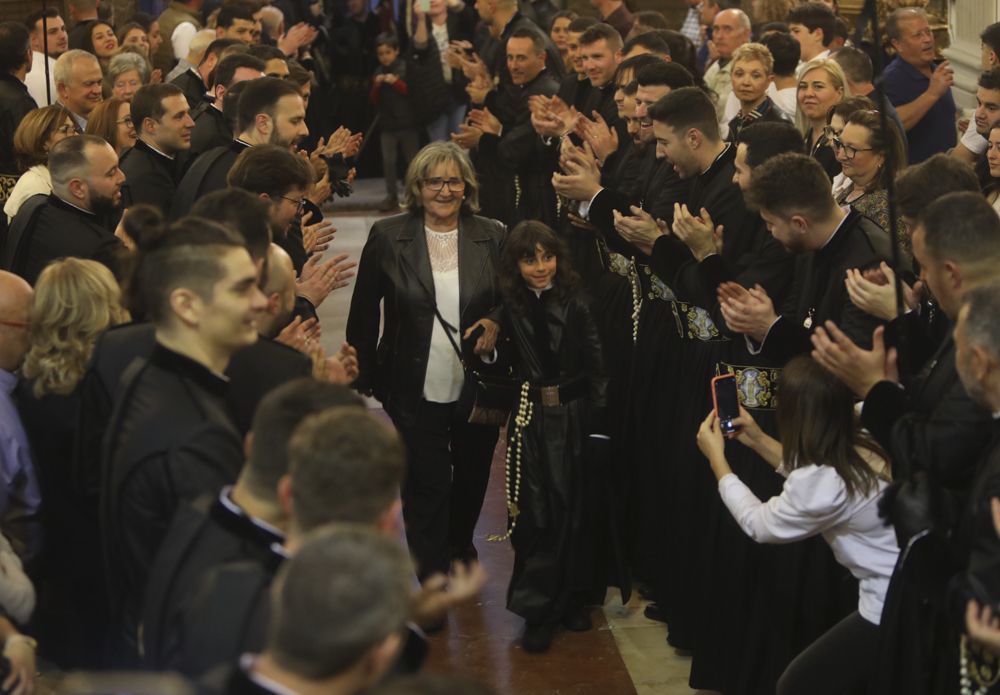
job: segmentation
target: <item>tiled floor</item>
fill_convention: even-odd
[[[621,606],[617,591],[610,592],[602,613],[595,611],[595,629],[586,633],[559,633],[549,653],[538,656],[525,654],[517,644],[522,621],[505,609],[505,591],[513,556],[508,544],[488,543],[484,536],[502,529],[505,522],[502,471],[502,449],[494,460],[493,475],[475,541],[490,578],[478,602],[462,608],[450,617],[449,625],[433,638],[428,670],[463,673],[493,685],[500,695],[540,695],[554,693],[580,695],[687,695],[694,692],[687,685],[690,659],[677,655],[665,642],[666,626],[647,620],[642,614],[643,604],[636,594],[628,606]],[[328,254],[348,253],[357,260],[377,212],[337,213],[334,206],[334,222],[338,232]],[[326,350],[335,352],[343,340],[353,284],[332,294],[319,308]],[[382,192],[381,181],[358,181],[355,186],[360,198],[378,200]]]

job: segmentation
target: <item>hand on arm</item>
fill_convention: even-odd
[[[491,319],[486,318],[482,318],[470,326],[463,335],[463,339],[468,339],[476,329],[482,326],[484,330],[473,349],[474,353],[481,357],[491,355],[495,348],[496,342],[499,332],[499,325]]]

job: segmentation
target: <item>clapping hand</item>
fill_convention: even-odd
[[[311,255],[325,251],[336,234],[337,230],[329,220],[321,220],[314,224],[303,224],[302,228],[303,238],[303,245],[307,254]],[[310,217],[310,221],[314,218]]]
[[[690,251],[699,262],[710,255],[721,252],[724,229],[722,225],[715,226],[709,213],[705,208],[701,208],[699,217],[690,212],[685,204],[675,203],[672,232],[687,245]]]
[[[348,254],[343,254],[320,264],[321,255],[313,254],[306,263],[301,275],[297,282],[297,293],[309,301],[314,307],[318,307],[332,291],[345,287],[349,284],[348,280],[354,276],[354,272],[347,272],[358,265],[354,262],[347,262]]]
[[[881,381],[888,380],[898,383],[899,377],[896,362],[897,357],[895,348],[886,349],[884,342],[884,327],[880,326],[874,330],[872,340],[873,345],[871,350],[865,350],[857,345],[831,321],[827,321],[823,326],[817,326],[811,337],[814,348],[812,352],[813,359],[848,386],[854,394],[860,398],[865,398],[871,388]]]
[[[618,150],[619,143],[618,132],[614,128],[610,128],[596,109],[593,113],[594,121],[581,116],[578,121],[576,130],[580,136],[592,149],[598,161],[603,164],[611,154]]]
[[[758,343],[762,343],[771,326],[777,319],[773,304],[766,292],[759,284],[749,291],[736,283],[729,282],[720,284],[718,291],[721,312],[730,331],[746,335]]]
[[[567,141],[563,141],[560,163],[564,173],[555,173],[552,177],[553,186],[557,193],[567,198],[582,201],[589,201],[601,190],[600,181],[600,171],[589,145],[584,144],[584,150],[573,146]]]
[[[896,304],[895,275],[890,266],[883,261],[878,270],[860,271],[856,269],[848,269],[845,281],[845,285],[852,303],[863,311],[883,320],[891,320],[897,317]],[[902,282],[904,306],[908,309],[915,309],[919,302],[919,296],[923,289],[923,283],[918,281],[912,288]]]
[[[499,119],[485,107],[481,109],[474,109],[470,111],[468,117],[470,125],[480,130],[484,133],[488,133],[499,136],[502,129]]]
[[[469,95],[472,104],[484,104],[487,96],[494,87],[492,82],[486,75],[475,75],[469,82],[466,87],[466,91]]]
[[[451,140],[464,149],[471,150],[477,146],[483,134],[482,130],[466,123],[459,124],[459,132],[451,134]]]
[[[615,230],[624,240],[634,246],[647,255],[651,254],[653,246],[659,238],[667,233],[665,223],[654,219],[647,211],[635,206],[631,206],[632,216],[625,216],[616,210],[612,210]]]
[[[424,629],[440,625],[446,618],[449,610],[474,598],[486,583],[487,575],[481,564],[477,562],[465,563],[455,561],[448,576],[438,573],[426,578],[413,599],[413,620]]]
[[[318,341],[321,335],[320,324],[316,318],[310,318],[303,321],[300,315],[291,320],[280,332],[274,340],[300,352],[308,354],[308,349],[313,341]]]

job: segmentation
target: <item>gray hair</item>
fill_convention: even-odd
[[[926,13],[922,8],[912,7],[904,7],[896,9],[888,15],[886,22],[886,35],[890,42],[901,39],[900,22],[910,19],[917,18],[922,18],[926,20]]]
[[[79,61],[85,60],[92,61],[100,65],[96,56],[82,49],[70,49],[64,53],[56,60],[53,72],[53,78],[56,84],[69,84],[72,79],[72,73],[74,65]]]
[[[411,610],[410,585],[411,563],[399,543],[369,528],[352,525],[322,527],[307,535],[301,548],[283,566],[272,588],[271,602],[272,612],[267,651],[279,666],[302,678],[315,681],[324,680],[347,671],[372,649],[394,634],[401,634]]]
[[[110,146],[104,139],[97,136],[85,134],[64,139],[52,147],[48,159],[48,164],[54,192],[62,196],[67,196],[69,182],[77,178],[84,178],[88,176],[90,164],[86,151],[88,146]]]
[[[280,9],[272,5],[266,5],[261,10],[260,16],[262,25],[268,35],[272,37],[276,36],[278,30],[281,24],[284,20],[284,14]]]
[[[457,145],[451,142],[437,141],[424,146],[412,160],[405,175],[402,206],[414,214],[422,210],[421,186],[433,168],[440,164],[452,162],[456,164],[465,183],[464,195],[462,206],[462,213],[473,213],[479,211],[479,186],[473,166],[467,153]]]
[[[1000,285],[994,282],[972,288],[964,293],[962,305],[968,307],[964,326],[965,336],[968,344],[984,348],[988,353],[996,359],[1000,358]]]
[[[105,84],[109,89],[113,87],[116,79],[124,73],[134,70],[138,72],[142,85],[148,84],[150,73],[149,63],[142,55],[132,52],[122,52],[113,56],[110,60],[105,78]]]
[[[189,50],[186,58],[196,58],[188,61],[196,65],[201,63],[209,46],[216,38],[216,34],[215,30],[209,29],[204,29],[197,32],[192,39],[189,45]]]

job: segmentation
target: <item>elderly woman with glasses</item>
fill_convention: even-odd
[[[78,134],[77,127],[69,112],[62,105],[52,105],[30,111],[18,125],[13,138],[13,147],[18,162],[23,172],[11,191],[3,209],[9,222],[13,219],[23,203],[33,195],[42,194],[49,195],[52,191],[52,184],[47,162],[49,152],[54,145],[64,139]]]
[[[498,331],[500,291],[496,265],[505,230],[501,222],[477,216],[479,187],[468,155],[452,142],[433,142],[419,151],[409,166],[404,183],[404,213],[375,222],[361,255],[346,330],[347,341],[357,348],[360,372],[356,388],[379,399],[408,446],[409,470],[402,492],[403,514],[408,544],[416,560],[420,579],[448,570],[452,559],[470,560],[477,556],[472,537],[485,494],[493,454],[498,437],[498,427],[468,423],[468,413],[457,406],[465,380],[464,363],[493,354]],[[380,315],[384,314],[380,339]]]
[[[906,163],[902,137],[892,120],[887,120],[884,129],[880,114],[873,110],[859,110],[846,117],[841,133],[831,137],[830,142],[839,163],[847,180],[843,189],[837,193],[837,202],[842,205],[849,205],[888,232],[890,228],[887,189],[889,179],[902,170]],[[910,247],[910,240],[901,218],[897,214],[896,227],[900,247],[908,256]]]
[[[114,97],[130,102],[138,89],[149,83],[150,69],[147,59],[137,52],[124,51],[112,57],[104,77],[104,90],[106,97]]]

